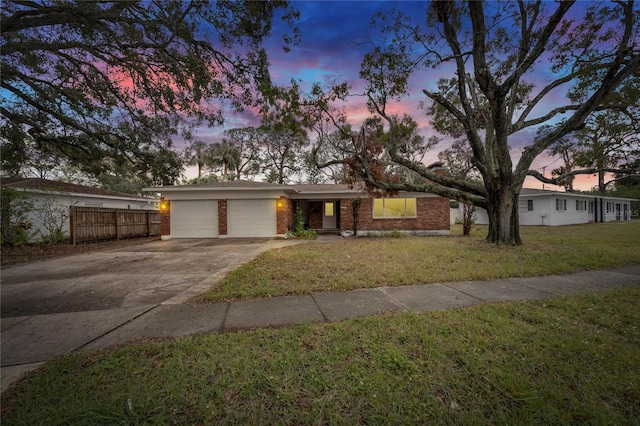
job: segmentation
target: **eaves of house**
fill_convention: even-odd
[[[156,200],[151,197],[141,196],[114,191],[63,182],[49,180],[36,178],[10,178],[2,177],[0,180],[0,186],[13,188],[19,190],[31,193],[57,195],[61,195],[77,197],[96,197],[115,200],[123,200],[143,202],[151,202]]]

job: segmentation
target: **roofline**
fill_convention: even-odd
[[[332,184],[327,184],[327,190],[302,190],[295,187],[298,185],[285,185],[276,184],[268,186],[222,186],[218,187],[212,186],[182,185],[154,187],[143,188],[143,192],[180,192],[203,191],[213,191],[232,192],[241,191],[245,192],[256,191],[280,191],[303,195],[307,194],[311,195],[336,194],[342,193],[347,194],[362,194],[363,191],[355,189],[341,189],[331,188]]]
[[[272,186],[250,187],[242,187],[238,186],[232,187],[231,186],[227,187],[199,186],[175,185],[177,186],[172,186],[152,187],[142,188],[142,192],[177,192],[200,191],[250,191],[273,190],[279,190],[281,191],[289,188],[282,186]]]
[[[544,190],[529,188],[523,188],[523,190],[529,189],[536,191],[547,191],[545,192],[538,192],[523,194],[521,190],[520,196],[531,197],[558,196],[582,197],[591,199],[595,198],[610,199],[632,201],[638,201],[638,199],[612,196],[599,194],[593,194],[577,193],[562,191]]]
[[[151,201],[159,201],[155,198],[151,197],[139,196],[134,196],[133,193],[131,197],[110,195],[102,194],[82,193],[78,192],[71,192],[55,190],[49,190],[37,188],[13,187],[11,188],[24,192],[35,193],[49,195],[57,195],[70,196],[90,198],[100,198],[122,200]]]
[[[334,194],[357,195],[366,195],[366,192],[354,189],[338,190],[316,191],[304,191],[292,189],[290,190],[296,194],[307,196],[321,195]]]

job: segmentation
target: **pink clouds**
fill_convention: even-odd
[[[327,2],[312,1],[295,3],[302,13],[299,24],[302,34],[302,43],[285,54],[281,49],[282,28],[274,26],[274,35],[268,40],[266,45],[271,65],[271,75],[275,84],[288,85],[292,78],[298,80],[303,90],[308,88],[315,82],[321,82],[333,77],[338,82],[346,81],[352,86],[352,93],[361,94],[364,90],[364,82],[359,79],[360,64],[366,52],[370,51],[373,45],[368,40],[377,40],[379,30],[368,25],[374,12],[380,8],[388,10],[395,6],[416,17],[425,15],[426,2]],[[434,135],[429,118],[419,106],[421,101],[429,102],[428,98],[422,93],[422,89],[433,90],[441,77],[450,77],[456,74],[453,63],[448,63],[436,70],[423,70],[412,74],[409,83],[411,92],[409,96],[397,102],[390,103],[387,108],[388,113],[397,115],[408,114],[417,121],[424,136],[428,137]],[[202,131],[203,138],[220,138],[224,129],[259,125],[259,119],[256,112],[249,109],[242,113],[226,113],[224,128]],[[566,86],[561,86],[548,93],[529,115],[529,119],[542,116],[557,107],[567,104]],[[535,85],[533,96],[558,76],[550,69],[550,63],[542,59],[525,79]],[[370,115],[366,107],[366,98],[355,95],[344,107],[350,124],[357,127]],[[536,128],[530,128],[512,135],[510,139],[511,152],[514,166],[519,159],[524,148],[534,142]],[[549,177],[551,170],[560,166],[560,161],[544,153],[532,163],[532,168],[541,171],[544,166]],[[575,181],[577,189],[589,189],[596,184],[590,176],[578,176]],[[437,161],[437,152],[447,148],[452,141],[445,139],[435,150],[427,154],[425,162]],[[586,8],[578,2],[571,13],[578,17]],[[529,177],[524,186],[541,187],[541,183]],[[559,120],[562,116],[558,116],[553,120]]]

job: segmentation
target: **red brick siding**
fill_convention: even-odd
[[[218,235],[227,235],[227,199],[223,200],[218,200]]]
[[[161,209],[160,218],[160,235],[162,236],[166,235],[170,235],[170,217],[171,205],[170,201],[161,198],[161,204],[166,204],[166,209]]]
[[[308,205],[308,209],[309,229],[322,229],[323,201],[309,201]]]
[[[353,226],[353,220],[352,199],[340,199],[339,202],[339,213],[340,221],[339,226],[341,230],[352,230]],[[360,218],[362,213],[359,213]]]
[[[417,231],[450,230],[449,215],[449,199],[442,197],[421,197],[416,199],[417,209],[417,218],[391,219],[373,219],[373,200],[369,198],[362,199],[362,203],[359,210],[359,216],[358,231]],[[353,223],[353,217],[351,204],[351,200],[344,198],[341,202],[341,229],[346,230],[351,230]]]
[[[282,197],[277,200],[276,204],[277,212],[277,234],[282,235],[286,234],[290,231],[293,222],[296,205],[294,200]]]

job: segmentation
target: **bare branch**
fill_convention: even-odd
[[[535,45],[527,55],[520,61],[513,72],[503,83],[499,89],[502,94],[506,94],[513,86],[514,80],[518,80],[530,69],[533,64],[547,48],[548,43],[556,28],[566,13],[574,4],[575,0],[561,2],[553,14],[549,19],[540,34]]]
[[[596,174],[600,172],[606,172],[620,174],[624,174],[625,176],[617,179],[640,176],[640,169],[636,168],[632,169],[608,168],[590,168],[588,169],[579,169],[550,178],[544,176],[539,172],[535,170],[529,170],[526,175],[532,176],[544,183],[556,185],[562,185],[564,179],[572,176],[588,174]]]

